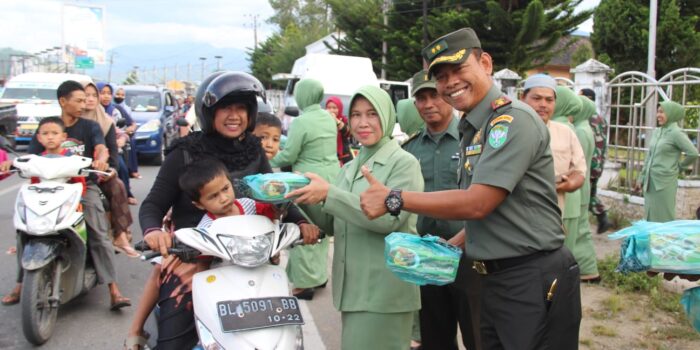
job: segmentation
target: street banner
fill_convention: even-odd
[[[105,28],[105,7],[93,5],[63,4],[62,31],[64,45],[67,49],[67,53],[74,58],[81,57],[80,61],[84,66],[88,61],[84,57],[90,57],[92,64],[104,64],[106,47],[104,38]]]

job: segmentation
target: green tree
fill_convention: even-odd
[[[256,48],[248,49],[248,56],[251,72],[266,86],[270,88],[282,88],[286,85],[286,81],[273,81],[272,76],[277,73],[290,73],[295,60],[305,54],[305,46],[319,39],[328,34],[331,26],[326,2],[321,0],[270,0],[270,4],[277,13],[267,21],[279,26],[280,30],[269,37]]]
[[[594,54],[593,50],[591,46],[588,42],[582,42],[575,50],[572,55],[571,64],[572,67],[575,67],[583,63],[589,59],[594,58]]]
[[[595,11],[594,31],[591,38],[595,52],[608,56],[617,73],[633,70],[646,71],[647,61],[649,14],[649,2],[645,0],[602,0],[600,4]],[[698,24],[698,16],[694,14],[700,12],[700,6],[683,5],[689,15],[682,16],[676,0],[668,0],[660,2],[657,21],[656,74],[659,77],[675,69],[700,64],[700,56],[696,55],[700,48],[700,35],[697,30]],[[692,3],[687,0],[686,4]]]
[[[497,69],[506,67],[521,73],[551,58],[569,47],[554,50],[554,46],[562,36],[570,34],[578,25],[590,17],[592,11],[583,11],[574,15],[574,9],[583,0],[519,0],[481,1],[433,0],[429,2],[427,31],[429,41],[449,32],[465,27],[473,27],[478,34],[483,48],[492,55]],[[423,38],[422,0],[394,1],[389,13],[389,25],[384,27],[382,15],[382,0],[367,0],[350,3],[340,0],[328,0],[334,14],[337,28],[347,34],[336,53],[370,56],[378,73],[381,68],[382,40],[386,40],[389,48],[386,67],[389,79],[404,80],[423,67],[420,50],[426,45]]]

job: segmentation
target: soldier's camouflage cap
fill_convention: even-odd
[[[429,64],[428,71],[428,76],[432,77],[436,66],[447,63],[452,64],[459,64],[465,61],[470,54],[473,48],[481,48],[481,44],[476,34],[472,28],[463,28],[445,35],[437,39],[422,50],[422,55]]]
[[[421,70],[415,74],[412,78],[412,85],[411,96],[415,96],[418,91],[423,89],[428,88],[436,89],[436,84],[435,80],[430,78],[426,70]]]

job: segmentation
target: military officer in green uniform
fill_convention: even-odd
[[[459,140],[458,119],[453,116],[453,108],[438,95],[433,78],[429,80],[427,71],[420,71],[412,77],[412,94],[421,119],[425,122],[424,126],[401,146],[420,161],[426,192],[457,189],[457,171],[459,163]],[[458,324],[461,332],[463,345],[469,350],[480,349],[479,332],[479,297],[480,283],[477,273],[471,268],[472,260],[462,257],[454,284],[442,286],[428,285],[421,287],[421,308],[420,315],[422,350],[457,350],[456,333]],[[441,237],[453,244],[463,247],[463,241],[457,240],[463,236],[456,234],[464,228],[464,222],[457,220],[442,220],[420,215],[417,222],[417,230],[420,235],[430,234]]]
[[[429,73],[435,76],[437,91],[451,106],[465,113],[458,124],[461,133],[459,189],[433,192],[411,192],[388,188],[365,171],[370,187],[361,194],[361,207],[370,220],[387,212],[407,211],[446,220],[465,219],[466,239],[465,246],[466,256],[474,261],[473,266],[481,276],[481,340],[483,349],[577,349],[581,315],[579,269],[574,257],[563,245],[564,237],[555,189],[554,169],[547,128],[532,108],[519,101],[510,101],[494,86],[491,76],[493,68],[491,56],[483,50],[473,29],[464,28],[439,38],[422,51],[429,64]]]

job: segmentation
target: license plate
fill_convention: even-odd
[[[258,298],[230,301],[222,301],[217,303],[217,309],[223,332],[232,332],[255,329],[274,327],[286,325],[304,325],[303,319],[297,298],[293,297],[268,297],[266,298]]]

